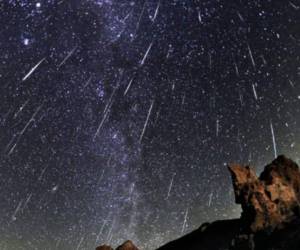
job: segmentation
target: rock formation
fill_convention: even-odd
[[[258,178],[252,167],[233,164],[228,167],[231,174],[234,188],[236,203],[241,205],[243,211],[240,219],[226,220],[203,224],[200,228],[182,237],[163,246],[157,250],[300,250],[300,172],[297,164],[284,156],[280,156],[267,166]],[[115,250],[138,250],[131,241],[127,241]],[[104,246],[96,250],[113,250],[110,247]]]
[[[123,244],[116,248],[116,250],[139,250],[133,243],[133,242],[129,240],[123,243]],[[112,250],[114,249],[109,246],[105,245],[99,247],[97,247],[96,250]]]
[[[233,164],[229,168],[232,178],[235,195],[236,203],[241,204],[243,212],[240,219],[232,220],[217,221],[199,228],[191,233],[165,245],[157,250],[265,250],[300,250],[300,244],[300,173],[297,164],[284,156],[280,156],[267,166],[258,178],[252,167]]]
[[[231,165],[229,169],[232,175],[234,190],[235,191],[236,203],[241,204],[243,212],[241,218],[244,223],[244,227],[253,232],[264,230],[271,230],[283,228],[287,224],[299,217],[300,205],[299,207],[300,187],[300,174],[297,164],[283,156],[280,156],[270,164],[265,167],[259,178],[255,174],[254,170],[249,167],[245,167],[238,165]]]
[[[132,243],[133,242],[129,240],[129,241],[124,242],[121,246],[117,247],[117,249],[115,250],[138,250],[138,248]]]
[[[113,250],[110,246],[104,245],[102,246],[100,246],[95,249],[97,250]]]

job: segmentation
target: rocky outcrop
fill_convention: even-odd
[[[121,246],[117,247],[117,249],[115,250],[138,250],[138,248],[132,243],[133,242],[129,240],[129,241],[124,242]]]
[[[243,212],[241,218],[244,224],[244,228],[254,232],[263,230],[271,231],[282,228],[287,224],[299,217],[300,208],[299,204],[300,190],[300,173],[297,164],[283,156],[280,156],[270,164],[265,167],[259,178],[255,174],[254,170],[247,166],[245,167],[238,165],[231,165],[229,168],[232,176],[234,189],[235,193],[236,203],[241,204]]]
[[[267,166],[258,178],[254,169],[248,166],[243,166],[234,164],[229,166],[229,170],[231,174],[234,188],[236,203],[241,204],[243,212],[240,219],[218,221],[211,223],[205,223],[198,229],[184,236],[161,247],[157,250],[300,250],[300,173],[297,164],[284,156],[280,156]],[[127,241],[115,250],[138,250],[131,241]],[[97,250],[113,250],[110,248],[97,248]]]
[[[116,250],[139,250],[133,243],[133,242],[129,240],[123,243],[123,244],[116,248]],[[114,249],[109,246],[105,245],[99,247],[97,247],[96,250],[112,250]]]
[[[219,221],[208,224],[206,223],[198,229],[189,234],[167,244],[157,250],[247,250],[300,250],[300,208],[299,204],[300,198],[300,173],[297,164],[284,156],[280,156],[267,166],[258,178],[256,174],[255,170],[248,166],[243,166],[234,164],[229,166],[232,178],[235,195],[236,203],[241,204],[243,212],[240,219]]]
[[[95,249],[98,250],[112,250],[114,249],[109,246],[105,245],[102,246],[100,246]]]

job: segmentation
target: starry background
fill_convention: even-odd
[[[0,249],[62,249],[93,249],[97,245],[105,243],[115,246],[129,238],[144,250],[152,249],[199,227],[203,222],[238,217],[240,213],[239,207],[235,205],[229,176],[226,166],[230,161],[254,165],[258,172],[277,155],[283,153],[299,162],[300,123],[300,1],[264,0],[245,1],[241,0],[59,0],[5,0],[0,2],[0,166]]]

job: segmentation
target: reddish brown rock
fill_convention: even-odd
[[[117,247],[117,249],[115,250],[140,250],[132,243],[133,242],[129,240],[129,241],[124,242],[121,246]]]
[[[102,246],[100,246],[95,249],[98,250],[112,250],[114,249],[109,246],[105,245]]]
[[[133,242],[129,240],[123,243],[123,244],[116,248],[116,250],[139,250],[133,243]],[[95,249],[97,250],[112,250],[114,249],[109,246],[105,245],[101,246],[100,246]]]
[[[200,228],[178,239],[168,243],[156,250],[194,250],[198,249],[205,250],[300,250],[300,172],[297,164],[283,156],[280,156],[271,163],[267,165],[259,177],[256,175],[255,170],[247,166],[233,165],[229,167],[232,177],[235,194],[236,203],[241,204],[243,210],[241,218],[230,220],[217,221],[203,224]],[[131,241],[126,241],[123,245],[119,246],[116,250],[139,250]],[[112,250],[112,248],[107,246],[103,246],[96,249],[99,250]]]
[[[300,206],[299,207],[300,195],[300,173],[297,164],[283,156],[280,156],[270,164],[266,166],[259,178],[255,174],[254,170],[247,166],[233,165],[229,167],[232,176],[234,189],[235,193],[236,203],[241,204],[243,211],[241,218],[249,229],[254,232],[264,230],[270,230],[279,229],[299,216]]]

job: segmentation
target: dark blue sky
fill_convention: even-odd
[[[240,216],[239,207],[235,206],[227,165],[230,161],[254,165],[258,172],[277,154],[285,154],[299,163],[300,81],[300,19],[300,4],[299,0],[285,1],[264,0],[246,1],[213,0],[209,1],[150,0],[146,1],[100,0],[23,1],[9,0],[0,2],[0,198],[0,249],[92,249],[103,242],[115,245],[129,238],[145,249],[152,249],[200,226],[203,222]]]

